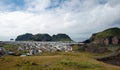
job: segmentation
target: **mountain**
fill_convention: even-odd
[[[66,34],[59,34],[51,36],[48,34],[37,34],[33,35],[29,33],[28,33],[21,35],[17,36],[16,41],[72,41],[72,39]]]
[[[33,35],[30,33],[25,33],[27,34],[19,35],[16,39],[16,41],[28,41],[32,40]]]
[[[120,28],[114,27],[116,28],[110,28],[105,30],[101,32],[96,33],[91,36],[90,39],[89,39],[83,42],[87,43],[100,44],[104,45],[115,44],[113,45],[118,44],[120,44]]]
[[[33,40],[36,41],[52,41],[52,37],[48,34],[37,34],[33,36]]]
[[[54,35],[52,36],[54,41],[72,41],[70,37],[68,35],[64,34],[56,34],[58,35]]]

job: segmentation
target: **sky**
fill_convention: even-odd
[[[65,33],[69,35],[73,40],[78,41],[82,41],[89,38],[93,33],[99,32],[106,29],[114,27],[120,27],[120,0],[0,0],[0,40],[3,41],[7,41],[11,39],[9,38],[14,38],[14,39],[19,35],[27,33],[37,34],[38,33],[47,33],[51,35],[61,33]]]

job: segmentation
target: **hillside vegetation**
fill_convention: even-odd
[[[70,53],[56,52],[55,54],[55,52],[48,55],[49,54],[43,54],[40,56],[29,56],[25,57],[13,56],[9,56],[1,57],[0,60],[0,70],[120,70],[120,67],[112,65],[107,64],[102,62],[100,62],[92,58],[93,56],[92,54],[88,53],[72,53],[68,52]]]
[[[104,38],[112,36],[118,36],[116,37],[120,38],[120,28],[109,28],[111,29],[107,29],[101,32],[97,33],[96,32],[96,37],[100,38]]]
[[[95,33],[87,40],[83,42],[88,43],[99,44],[104,45],[108,45],[113,44],[111,45],[116,45],[120,44],[120,28],[115,28],[117,27],[113,28],[110,28],[103,31],[101,32]]]

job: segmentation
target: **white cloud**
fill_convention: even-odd
[[[36,13],[40,12],[44,12],[45,11],[45,7],[46,9],[50,4],[50,0],[25,0],[26,4],[26,8],[24,8],[28,11],[33,12],[38,12]]]
[[[92,33],[100,31],[109,27],[113,27],[113,23],[116,27],[120,27],[120,25],[118,26],[118,23],[115,25],[116,20],[118,22],[120,23],[119,19],[120,19],[119,13],[120,11],[120,1],[118,0],[106,0],[107,2],[103,4],[101,4],[100,5],[99,0],[68,0],[62,3],[59,7],[51,9],[46,9],[49,5],[50,7],[50,0],[26,0],[26,4],[24,8],[24,10],[20,11],[7,12],[5,11],[0,13],[0,32],[1,36],[7,37],[12,37],[16,36],[20,34],[27,33],[47,33],[51,34],[62,33],[66,33],[70,35],[73,39],[77,40],[81,38],[88,38]]]

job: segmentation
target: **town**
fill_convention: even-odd
[[[75,44],[79,44],[76,42],[71,42],[73,41],[69,42],[61,42],[63,41],[59,42],[46,42],[32,41],[7,41],[3,42],[0,43],[10,45],[16,46],[14,47],[18,49],[16,50],[17,52],[22,51],[27,51],[27,53],[24,53],[19,56],[27,56],[28,54],[28,56],[37,54],[41,54],[43,51],[52,52],[58,51],[67,52],[72,52],[72,46],[70,45]],[[15,54],[15,52],[9,49],[7,51],[6,49],[1,46],[0,48],[0,52],[5,54],[4,51],[5,53],[5,49],[7,52],[7,54]]]

